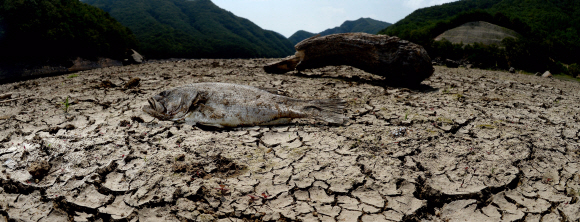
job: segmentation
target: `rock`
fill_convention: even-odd
[[[197,217],[197,221],[202,222],[210,222],[215,221],[215,219],[212,215],[208,214],[202,214]]]
[[[5,166],[10,169],[14,169],[16,167],[17,163],[17,162],[11,159],[8,159],[1,165]]]
[[[83,212],[75,212],[73,219],[76,222],[88,222],[93,220],[91,220],[94,216],[95,215],[85,213]]]
[[[51,165],[45,160],[41,160],[39,161],[38,161],[31,163],[28,169],[28,172],[35,178],[42,178],[47,175],[51,168]]]
[[[104,80],[97,86],[95,87],[100,88],[113,88],[118,86],[116,85],[109,80]]]
[[[14,93],[2,93],[4,94],[0,94],[0,100],[10,99],[12,98],[12,94]]]
[[[126,58],[124,61],[124,65],[135,64],[142,64],[145,58],[136,51],[132,49],[129,50],[127,50],[126,54]]]
[[[511,73],[515,73],[515,71],[516,71],[514,67],[510,67],[509,72]]]
[[[546,78],[550,78],[553,77],[551,73],[549,72],[551,71],[546,71],[543,75],[542,73],[542,77]]]
[[[459,62],[453,60],[447,59],[445,61],[445,65],[450,68],[458,68],[460,64]]]
[[[134,77],[125,84],[125,88],[133,88],[138,87],[141,79],[138,77]]]
[[[541,76],[542,74],[538,72],[534,74],[536,75],[534,76]]]
[[[295,70],[300,71],[334,65],[349,65],[363,70],[367,72],[386,77],[385,82],[394,85],[414,85],[418,84],[432,75],[434,70],[430,58],[425,50],[422,46],[401,39],[397,37],[392,37],[384,35],[374,35],[363,33],[346,33],[342,34],[336,34],[320,37],[316,36],[302,41],[295,46],[296,51],[295,55],[287,57],[282,61],[265,65],[264,70],[269,73],[284,73]]]
[[[440,58],[442,57],[438,57],[432,60],[432,62],[433,65],[440,65],[440,66],[444,65],[444,61]]]

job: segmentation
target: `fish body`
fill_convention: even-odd
[[[338,99],[316,100],[305,101],[271,93],[261,89],[245,85],[225,83],[210,83],[189,84],[164,91],[148,99],[149,105],[143,106],[143,111],[161,120],[178,121],[193,125],[197,124],[222,128],[224,127],[288,124],[292,119],[312,117],[336,124],[342,124],[344,120],[342,114],[344,106],[344,101]]]

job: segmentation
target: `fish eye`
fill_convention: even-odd
[[[158,95],[163,96],[167,96],[169,93],[169,91],[167,90],[162,92]]]

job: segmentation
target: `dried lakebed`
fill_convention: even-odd
[[[504,72],[437,67],[434,75],[419,89],[385,87],[380,84],[381,78],[346,66],[330,67],[285,75],[265,74],[261,67],[275,60],[186,60],[90,70],[68,75],[0,85],[0,94],[12,93],[0,100],[0,221],[256,221],[293,220],[312,221],[580,221],[580,91],[579,83]],[[235,83],[277,89],[281,94],[300,99],[342,98],[347,101],[346,114],[349,122],[341,127],[310,119],[295,120],[291,125],[213,130],[155,120],[141,111],[148,97],[165,89],[189,83],[210,81]]]

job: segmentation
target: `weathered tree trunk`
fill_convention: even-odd
[[[320,37],[316,36],[302,41],[295,46],[296,51],[295,55],[287,57],[283,61],[270,64],[264,67],[264,70],[269,73],[284,73],[295,70],[301,71],[307,69],[312,69],[332,65],[349,65],[363,70],[367,72],[385,77],[388,85],[416,85],[432,75],[434,70],[430,58],[424,48],[419,45],[401,39],[397,37],[391,37],[384,35],[374,35],[363,33],[346,33],[344,34],[336,34]]]

